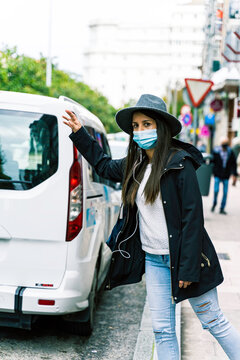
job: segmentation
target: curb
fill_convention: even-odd
[[[154,338],[151,321],[151,317],[147,299],[146,299],[144,308],[142,316],[141,323],[139,331],[136,345],[134,353],[133,360],[157,360],[157,356],[156,349],[154,345]],[[180,353],[181,355],[181,303],[176,304],[176,333],[179,345]]]

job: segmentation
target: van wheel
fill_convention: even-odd
[[[65,315],[61,319],[61,324],[63,329],[70,333],[82,336],[90,336],[92,332],[93,328],[93,323],[97,300],[97,274],[98,272],[96,267],[94,274],[92,285],[88,300],[89,300],[89,306],[86,310],[79,312]]]

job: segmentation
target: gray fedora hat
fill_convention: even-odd
[[[132,125],[132,116],[134,112],[144,110],[150,110],[160,115],[159,118],[167,122],[171,129],[172,136],[176,136],[181,130],[182,126],[179,120],[171,114],[167,112],[167,108],[165,102],[160,98],[156,96],[149,94],[142,94],[135,106],[125,108],[117,112],[115,118],[117,123],[121,129],[125,132],[129,134],[131,133]]]

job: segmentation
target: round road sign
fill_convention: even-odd
[[[181,111],[180,112],[182,116],[191,112],[191,107],[188,105],[186,104],[181,107]]]
[[[192,122],[192,115],[190,113],[186,113],[188,114],[183,115],[182,120],[183,124],[186,126],[190,125]]]

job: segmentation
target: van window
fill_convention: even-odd
[[[103,148],[102,140],[101,135],[101,134],[95,131],[95,137],[100,146]]]
[[[41,183],[51,176],[57,171],[58,165],[58,135],[57,118],[51,115],[36,113],[20,111],[4,110],[0,109],[0,189],[22,190],[26,190],[34,187]]]
[[[103,149],[103,150],[107,155],[111,156],[111,154],[107,145],[107,139],[106,139],[104,134],[99,132],[95,131],[95,138],[99,144]],[[100,177],[98,182],[99,182],[106,185],[111,186],[112,186],[111,181],[107,179]]]
[[[85,128],[88,132],[98,143],[103,149],[106,154],[110,156],[111,156],[111,153],[106,136],[102,133],[97,132],[97,131],[90,127],[86,126],[85,127]],[[116,182],[115,184],[114,182],[103,178],[98,175],[95,170],[91,167],[91,172],[89,169],[89,175],[91,180],[94,182],[102,183],[109,186],[114,187],[116,186]]]
[[[109,146],[108,141],[105,135],[103,134],[101,134],[101,137],[104,151],[107,155],[111,157],[111,152]]]
[[[102,132],[101,134],[101,138],[103,146],[103,149],[106,154],[112,158],[111,153],[107,138],[106,137]],[[105,184],[114,188],[116,187],[116,183],[110,180],[103,179]]]
[[[88,172],[90,180],[90,181],[100,183],[100,179],[99,175],[98,175],[93,167],[88,163]],[[85,126],[85,128],[91,136],[95,139],[96,139],[95,134],[95,130],[92,128],[88,126]]]

